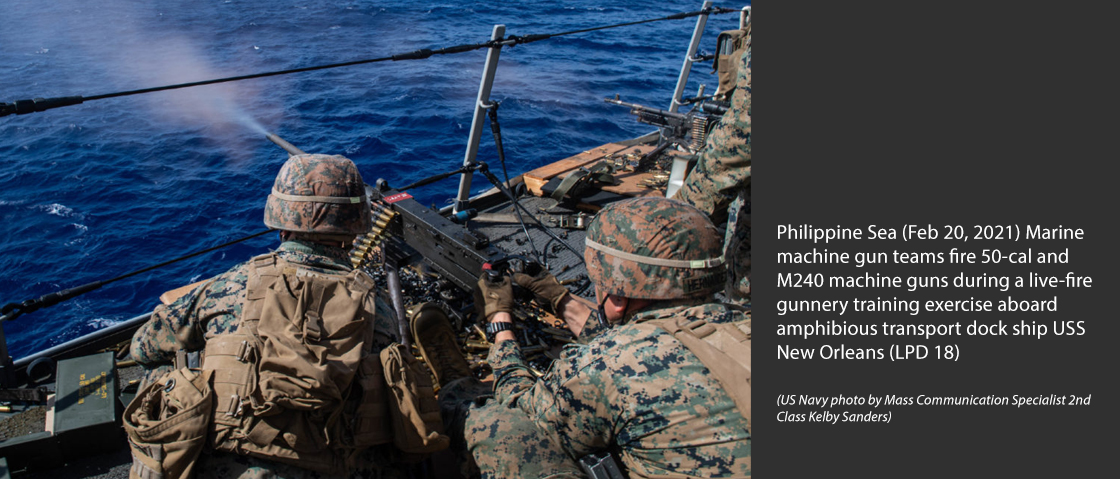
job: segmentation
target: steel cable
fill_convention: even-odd
[[[435,55],[456,54],[491,47],[513,46],[563,36],[662,21],[682,19],[701,15],[714,14],[735,13],[739,10],[716,7],[697,11],[680,13],[662,17],[555,33],[510,36],[504,39],[472,44],[464,44],[438,49],[422,49],[411,52],[376,58],[251,74],[132,90],[88,96],[73,96],[19,100],[9,103],[0,103],[0,117],[12,114],[23,114],[42,111],[59,107],[79,104],[89,101],[215,84],[290,74],[390,61],[425,59]]]

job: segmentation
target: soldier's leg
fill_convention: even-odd
[[[446,433],[450,438],[449,454],[453,456],[458,465],[461,477],[470,478],[479,477],[480,473],[468,449],[464,433],[466,419],[470,412],[471,408],[477,404],[482,404],[492,393],[492,389],[489,385],[485,385],[473,377],[465,377],[453,381],[444,386],[439,390],[438,397],[442,418]]]
[[[487,479],[496,478],[547,478],[552,479],[585,477],[577,463],[566,455],[557,442],[548,434],[542,431],[519,409],[511,409],[494,402],[484,406],[471,408],[465,419],[465,432],[470,451],[482,472],[482,477]]]
[[[448,317],[441,307],[432,302],[417,307],[411,318],[413,338],[425,362],[433,372],[439,385],[438,399],[445,430],[451,440],[449,449],[436,454],[433,459],[438,470],[457,469],[462,477],[473,478],[479,474],[467,449],[463,433],[463,423],[472,405],[481,397],[491,394],[491,388],[474,378],[467,361],[460,351]],[[447,468],[448,461],[455,461],[461,467]],[[455,474],[449,471],[446,476]]]

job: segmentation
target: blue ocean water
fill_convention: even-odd
[[[342,154],[354,160],[368,183],[382,177],[397,186],[456,168],[462,163],[485,54],[485,50],[424,60],[381,63],[104,100],[0,120],[0,304],[22,301],[58,290],[113,277],[262,230],[262,210],[268,190],[286,154],[263,137],[268,130],[308,152]],[[206,0],[194,2],[112,2],[7,0],[0,35],[0,101],[75,95],[90,96],[205,79],[333,63],[488,40],[494,24],[505,24],[509,35],[557,32],[657,17],[702,8],[701,0],[621,1],[506,1],[418,2],[255,0]],[[564,37],[503,49],[491,98],[502,102],[498,115],[511,176],[599,145],[648,133],[651,127],[637,123],[625,108],[605,104],[601,99],[618,93],[623,100],[667,108],[696,19],[654,23]],[[278,243],[269,235],[108,285],[96,291],[4,324],[11,354],[15,359],[151,310],[162,292],[218,273]],[[425,204],[444,205],[456,194],[457,177],[410,192]],[[737,27],[735,14],[709,18],[701,51],[712,52],[717,32]],[[694,67],[686,96],[704,82],[713,91],[716,81],[707,65]],[[498,166],[493,139],[486,128],[478,158]],[[747,3],[716,2],[716,6],[738,8]],[[475,193],[490,186],[476,178]]]

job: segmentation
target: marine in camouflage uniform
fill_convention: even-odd
[[[568,345],[543,378],[534,376],[511,333],[497,332],[489,357],[495,378],[493,399],[481,406],[480,401],[460,403],[465,440],[484,477],[533,478],[585,477],[575,461],[591,453],[609,451],[619,457],[629,477],[750,477],[750,440],[748,420],[700,360],[665,330],[644,323],[665,318],[702,319],[710,323],[749,321],[741,310],[713,302],[713,293],[723,285],[722,240],[705,214],[683,203],[662,198],[642,198],[613,204],[603,209],[588,228],[588,248],[585,253],[589,273],[600,297],[600,311],[570,295],[550,274],[539,277],[516,275],[512,279],[537,294],[538,300],[555,308],[581,338],[594,337],[585,343]],[[495,285],[482,280],[475,298],[492,324],[511,320],[512,298],[508,280]],[[433,370],[447,370],[450,358],[428,360],[436,346],[418,333],[420,347]],[[450,393],[474,379],[463,379],[444,386]],[[597,320],[605,317],[614,327]]]
[[[701,152],[698,163],[674,198],[688,203],[707,213],[717,225],[728,221],[725,242],[725,256],[728,262],[727,296],[735,302],[745,303],[750,301],[750,229],[751,137],[751,62],[750,35],[749,29],[745,39],[746,49],[740,60],[735,89],[732,94],[730,108],[709,136],[706,148]]]
[[[282,242],[275,254],[294,266],[315,272],[346,273],[352,269],[344,244],[370,228],[369,203],[329,203],[301,200],[295,196],[353,197],[354,192],[364,192],[364,186],[354,164],[342,156],[316,155],[299,155],[289,159],[278,176],[266,206],[265,225],[281,230]],[[178,351],[201,351],[209,338],[234,332],[240,318],[247,290],[249,262],[245,262],[205,282],[170,304],[157,306],[150,320],[135,333],[131,346],[131,355],[145,370],[140,389],[174,369],[173,362]],[[325,474],[258,458],[209,451],[203,453],[196,468],[198,478],[308,478],[331,477]],[[371,295],[365,308],[375,311],[373,352],[378,352],[395,341],[396,328],[391,310],[381,298]],[[356,471],[347,477],[404,477],[396,468]],[[391,464],[393,459],[385,448],[371,448],[367,459],[373,464]]]

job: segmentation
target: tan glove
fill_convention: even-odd
[[[488,279],[484,274],[479,280],[474,290],[475,308],[488,322],[496,313],[501,312],[511,313],[513,308],[514,302],[511,284],[508,277],[501,277],[500,281],[494,282]]]
[[[551,305],[553,314],[560,315],[559,304],[569,293],[566,287],[560,284],[554,276],[546,271],[543,271],[536,276],[532,276],[521,273],[514,273],[513,280],[519,285],[533,292],[538,303]]]

